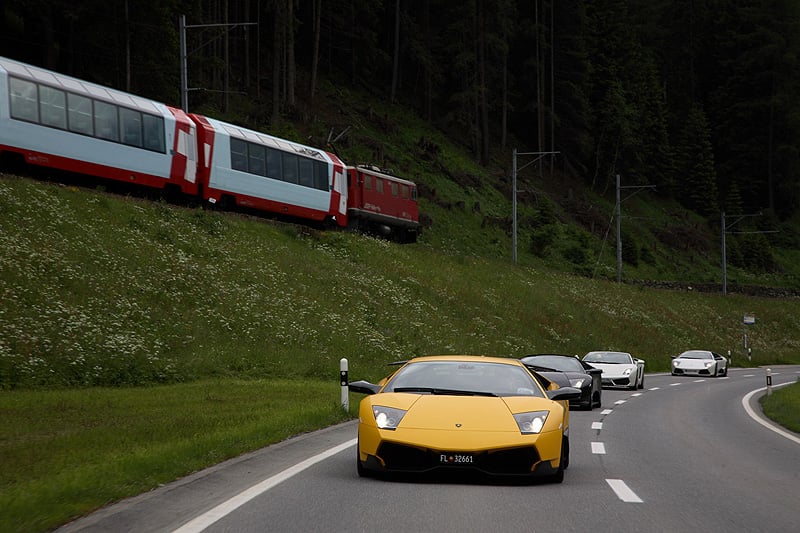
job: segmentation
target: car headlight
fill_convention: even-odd
[[[632,370],[632,368],[625,368],[623,372],[623,376],[628,376],[631,374]]]
[[[549,411],[535,411],[515,414],[513,415],[518,425],[519,429],[522,434],[538,434],[542,429],[549,414]]]
[[[377,425],[380,429],[395,430],[407,411],[390,407],[380,406],[373,406],[373,414]]]
[[[570,380],[571,386],[577,388],[581,388],[584,382],[584,378],[580,378],[576,379],[572,379]]]
[[[715,362],[709,361],[708,361],[704,363],[706,368],[710,368],[714,363]]]

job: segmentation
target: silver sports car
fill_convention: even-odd
[[[640,389],[644,387],[644,374],[645,360],[634,358],[629,352],[605,351],[593,351],[588,353],[583,357],[583,361],[594,367],[602,370],[602,386],[607,387],[622,387],[632,389]]]

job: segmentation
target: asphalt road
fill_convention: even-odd
[[[130,500],[126,500],[66,526],[59,531],[257,532],[410,531],[462,532],[469,531],[610,531],[729,532],[795,531],[800,525],[800,436],[754,420],[747,410],[760,414],[757,400],[766,384],[764,369],[732,369],[727,378],[698,378],[648,374],[643,391],[603,390],[603,408],[571,412],[571,461],[563,484],[512,484],[460,478],[359,479],[355,470],[355,421],[300,436],[216,466]],[[800,366],[773,367],[773,388],[800,380]]]

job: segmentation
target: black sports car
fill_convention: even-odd
[[[570,407],[579,407],[590,411],[594,407],[601,407],[602,384],[601,379],[602,370],[593,367],[574,356],[555,354],[534,354],[522,357],[521,360],[526,366],[562,387],[573,387],[581,390],[580,398],[569,401]]]

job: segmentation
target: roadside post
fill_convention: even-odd
[[[340,374],[341,396],[341,404],[345,411],[349,410],[348,370],[348,361],[345,357],[340,360]]]
[[[770,368],[766,368],[766,373],[767,395],[771,395],[772,383],[772,373]]]
[[[752,361],[752,352],[750,347],[748,344],[748,326],[755,325],[756,321],[756,317],[753,313],[743,315],[743,323],[744,327],[743,336],[743,348],[746,353],[748,358],[748,362]]]

